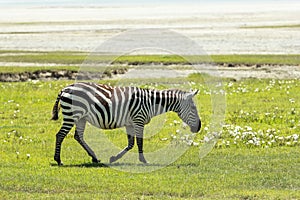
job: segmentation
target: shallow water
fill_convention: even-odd
[[[204,50],[208,54],[230,54],[234,53],[243,54],[249,53],[286,54],[295,54],[300,53],[300,28],[275,28],[246,29],[241,27],[247,26],[270,25],[282,25],[299,24],[300,14],[300,7],[292,4],[288,4],[281,7],[267,5],[257,8],[254,6],[247,7],[225,6],[203,6],[199,4],[193,5],[188,5],[181,6],[177,5],[169,6],[164,5],[138,6],[129,6],[75,7],[39,7],[17,8],[0,8],[0,49],[39,50],[57,50],[92,51],[108,39],[113,37],[127,30],[146,28],[164,28],[173,30],[197,42]],[[174,43],[174,45],[179,45],[180,49],[180,44]]]

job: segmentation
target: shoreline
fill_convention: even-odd
[[[104,73],[86,72],[84,69],[78,68],[78,70],[60,69],[39,69],[30,71],[10,72],[0,72],[0,82],[22,82],[39,80],[39,81],[62,80],[99,80],[115,78],[115,79],[130,78],[171,78],[186,77],[191,74],[198,73],[207,74],[213,76],[217,76],[221,78],[230,78],[237,81],[241,79],[249,78],[262,79],[300,79],[300,66],[278,65],[265,65],[258,64],[254,65],[232,64],[230,65],[226,64],[222,64],[215,66],[211,66],[206,64],[202,66],[194,67],[190,65],[185,66],[180,64],[174,65],[170,68],[165,65],[155,65],[151,64],[139,66],[141,65],[132,66],[123,64],[121,68],[118,65],[114,70],[114,66],[110,66],[110,68],[105,69]]]

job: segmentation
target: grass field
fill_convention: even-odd
[[[120,171],[109,165],[107,160],[98,155],[103,164],[92,164],[90,158],[73,138],[73,131],[65,140],[62,147],[62,159],[65,165],[59,168],[53,160],[55,137],[61,122],[50,121],[52,106],[60,89],[73,81],[41,81],[17,83],[1,83],[0,90],[1,94],[0,115],[1,120],[0,131],[0,199],[7,199],[183,199],[300,199],[300,192],[300,158],[299,154],[300,150],[299,134],[300,126],[300,101],[299,80],[265,80],[249,79],[238,81],[224,80],[227,107],[224,128],[215,148],[203,159],[199,159],[199,147],[206,141],[205,137],[208,133],[211,119],[211,96],[209,90],[203,81],[203,76],[193,75],[186,80],[192,88],[197,88],[201,90],[196,100],[203,125],[200,133],[193,139],[191,147],[176,161],[167,166],[155,171],[147,173],[132,173]],[[149,152],[168,144],[174,138],[181,123],[175,114],[168,114],[162,130],[157,134],[144,140],[145,152]],[[123,148],[127,142],[123,129],[103,132],[116,146]],[[127,162],[126,156],[117,162],[128,167],[135,166]],[[144,84],[143,87],[153,87],[164,88],[164,85],[150,85]],[[102,141],[96,141],[100,146]]]
[[[272,25],[256,26],[243,26],[240,28],[260,29],[267,29],[265,28],[271,29],[286,28],[300,28],[300,24],[286,24],[282,25]]]
[[[177,55],[126,55],[118,57],[112,56],[98,56],[95,54],[89,54],[82,52],[43,52],[21,51],[6,51],[2,50],[0,53],[0,62],[21,62],[34,63],[33,66],[19,68],[18,70],[31,70],[35,67],[42,67],[45,69],[50,69],[54,66],[47,66],[48,63],[57,64],[56,69],[64,69],[68,68],[75,69],[84,62],[100,63],[106,61],[114,61],[115,64],[139,65],[144,64],[162,64],[166,65],[171,64],[189,64],[186,58],[188,58],[190,62],[197,63],[212,63],[223,64],[223,63],[252,65],[255,64],[271,64],[300,65],[300,55],[296,54],[292,55],[245,55],[215,55],[187,56],[184,58]],[[5,72],[9,71],[9,68],[0,66],[0,72]]]

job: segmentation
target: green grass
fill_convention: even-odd
[[[271,25],[255,26],[243,26],[240,28],[253,29],[271,29],[286,28],[300,28],[300,24],[290,24],[286,25]]]
[[[276,64],[283,65],[300,65],[300,55],[295,55],[289,54],[291,55],[212,55],[211,57],[214,62],[219,63],[224,63],[243,64],[271,64],[278,65]]]
[[[21,83],[0,83],[0,116],[1,120],[0,131],[0,195],[2,199],[178,199],[300,199],[300,177],[299,173],[300,163],[299,151],[300,151],[299,139],[295,140],[288,137],[299,134],[300,128],[300,101],[299,80],[265,80],[247,79],[236,82],[224,80],[227,105],[225,123],[225,127],[216,147],[204,159],[199,159],[199,151],[198,146],[191,146],[186,153],[175,162],[158,170],[147,173],[134,173],[124,172],[108,167],[91,163],[91,159],[73,138],[73,132],[66,137],[62,147],[62,159],[65,165],[58,168],[53,160],[55,134],[60,127],[61,121],[50,121],[52,108],[58,92],[65,86],[73,82],[68,81],[27,82]],[[202,80],[204,76],[194,75],[186,80],[191,83],[192,87],[201,89],[196,101],[203,124],[201,131],[193,141],[202,144],[210,124],[211,114],[211,101],[209,90]],[[178,127],[174,121],[179,120],[176,115],[169,114],[163,129],[157,134],[150,138],[145,139],[144,145],[146,153],[160,148],[172,140],[172,136]],[[126,136],[122,129],[104,132],[113,143],[121,148],[126,144]],[[144,87],[153,87],[164,88],[170,87],[162,84],[144,84]],[[242,127],[239,140],[234,133],[237,127]],[[260,146],[248,142],[255,138],[260,138]],[[125,155],[119,162],[130,167]],[[109,161],[99,154],[99,157],[105,165]],[[101,141],[97,139],[96,144],[102,146]],[[137,151],[136,147],[133,152]]]
[[[41,64],[45,63],[49,63],[70,64],[81,64],[85,59],[87,55],[85,54],[70,52],[40,52],[34,53],[30,52],[28,53],[24,51],[25,52],[19,53],[15,53],[15,55],[5,55],[0,56],[0,62],[22,62],[37,63],[41,63]]]
[[[6,163],[2,164],[1,182],[0,185],[2,198],[27,199],[43,198],[58,199],[152,199],[266,199],[295,199],[299,198],[299,175],[297,172],[299,168],[299,164],[295,164],[299,159],[297,155],[299,148],[288,148],[284,148],[263,150],[249,150],[245,149],[233,150],[228,149],[216,150],[202,160],[195,158],[197,149],[192,149],[177,162],[165,168],[154,172],[143,174],[133,174],[117,171],[113,169],[94,165],[82,165],[78,160],[73,162],[73,166],[60,167],[52,166],[46,161],[18,160],[12,157],[10,164]],[[78,158],[81,154],[80,149],[74,148],[68,148],[69,152],[79,150]],[[47,156],[48,152],[42,155]],[[70,141],[65,143],[70,145]]]
[[[167,65],[172,64],[189,64],[189,62],[196,63],[214,63],[221,64],[225,63],[238,64],[271,64],[278,65],[276,64],[295,65],[300,65],[300,55],[296,54],[282,55],[218,55],[205,56],[203,55],[197,56],[190,56],[186,57],[189,61],[180,56],[174,55],[127,55],[119,57],[112,56],[96,55],[97,54],[88,55],[88,53],[80,52],[58,52],[49,52],[15,51],[8,51],[2,50],[0,53],[0,62],[20,62],[37,63],[37,65],[43,67],[49,63],[53,63],[58,64],[62,66],[67,65],[80,65],[87,62],[92,63],[100,63],[114,61],[115,64],[126,64],[133,65],[152,64],[150,63]],[[0,71],[4,72],[7,68],[0,67]]]
[[[0,73],[17,73],[34,72],[44,70],[58,71],[62,70],[63,71],[68,70],[73,71],[77,71],[81,68],[78,66],[50,66],[52,67],[46,66],[42,66],[24,67],[18,67],[0,66]]]

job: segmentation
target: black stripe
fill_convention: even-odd
[[[65,102],[71,105],[80,107],[87,111],[88,110],[87,106],[83,103],[79,101],[72,99],[62,96],[61,101],[64,102]],[[89,99],[84,98],[87,100]],[[80,97],[82,97],[81,95]]]
[[[62,111],[62,114],[68,116],[72,116],[78,114],[84,115],[83,114],[85,113],[83,111],[79,110],[76,110],[72,111],[69,112],[67,111]]]
[[[64,109],[71,109],[71,107],[63,105],[60,106]]]
[[[73,119],[67,118],[62,119],[66,122],[73,122],[74,124],[75,121]]]
[[[68,112],[62,111],[62,114],[68,116],[72,116],[73,114],[73,112]]]
[[[96,109],[100,114],[102,118],[102,121],[105,127],[105,122],[104,124],[105,120],[105,111],[102,110],[99,106],[100,105],[95,104],[95,107]],[[99,125],[102,125],[100,124],[100,120],[98,116],[98,115],[95,114],[97,118]]]
[[[62,96],[61,98],[61,102],[65,102],[72,105],[73,104],[72,99]]]
[[[165,92],[162,92],[161,106],[164,108],[165,108],[165,104],[166,98]]]

